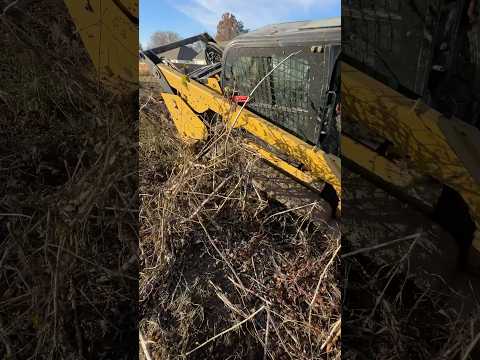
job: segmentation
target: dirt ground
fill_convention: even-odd
[[[325,238],[319,230],[263,196],[250,182],[252,165],[259,160],[244,150],[233,135],[226,146],[222,125],[211,125],[213,136],[199,149],[191,149],[179,141],[154,86],[145,78],[140,92],[141,246],[141,282],[140,286],[141,330],[150,355],[155,359],[262,359],[340,359],[340,303],[341,293],[338,255],[339,239]],[[225,330],[229,331],[202,346],[206,342]]]

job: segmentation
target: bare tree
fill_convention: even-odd
[[[148,44],[148,48],[152,48],[157,47],[177,41],[181,40],[181,38],[176,32],[166,31],[156,31],[158,32],[154,32],[151,36]]]
[[[236,17],[232,14],[227,12],[223,14],[217,26],[217,30],[216,41],[228,41],[240,34],[249,31],[245,29],[244,30],[244,26],[242,22],[236,19]]]

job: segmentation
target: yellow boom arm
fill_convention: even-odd
[[[187,79],[184,75],[166,65],[156,65],[171,87],[177,91],[179,95],[174,95],[166,93],[162,94],[172,115],[175,123],[180,132],[187,136],[181,129],[198,129],[189,136],[193,140],[199,140],[205,137],[205,131],[201,126],[201,121],[195,114],[211,110],[220,115],[229,126],[236,128],[242,128],[269,145],[293,159],[305,165],[308,172],[300,177],[304,179],[320,180],[329,183],[336,191],[339,199],[341,199],[341,163],[338,157],[328,154],[278,127],[244,108],[239,115],[240,107],[230,101],[218,91],[219,87],[211,84],[206,86],[196,81]],[[298,177],[298,172],[293,170],[287,163],[281,163],[275,158],[274,165],[279,166],[294,177]],[[175,99],[176,107],[167,103],[173,103],[173,96]],[[263,157],[267,160],[272,159],[271,155]],[[191,120],[194,114],[196,119]]]
[[[472,218],[475,222],[477,230],[473,244],[480,252],[480,181],[480,153],[478,147],[480,143],[480,132],[475,128],[457,119],[448,119],[436,111],[419,102],[409,99],[344,62],[342,66],[342,106],[349,115],[389,141],[409,159],[411,167],[426,175],[430,176],[456,190],[463,198],[468,205]],[[362,167],[388,181],[390,168],[370,165],[367,161],[363,161]],[[410,181],[402,175],[389,182],[399,184],[409,185]],[[358,158],[359,154],[341,150],[346,158]],[[365,152],[364,159],[369,155]],[[350,150],[350,145],[344,150]]]

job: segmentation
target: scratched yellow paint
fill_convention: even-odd
[[[472,170],[480,167],[479,157],[472,153],[478,152],[478,146],[480,142],[480,132],[475,128],[462,123],[456,119],[447,119],[438,112],[423,104],[407,98],[381,83],[345,63],[342,66],[342,105],[344,112],[393,143],[397,150],[402,152],[404,156],[408,157],[412,167],[419,172],[432,177],[458,191],[468,205],[470,213],[476,224],[477,230],[473,244],[480,252],[480,185]],[[477,148],[471,147],[460,154],[459,146],[455,147],[453,141],[458,134],[460,128],[467,132],[469,141],[476,144]]]
[[[116,1],[88,0],[64,0],[97,72],[98,78],[116,91],[122,92],[134,89],[138,83],[138,25],[131,18],[138,18],[138,0],[120,0]]]
[[[207,139],[208,134],[206,126],[198,117],[189,106],[185,103],[183,99],[176,95],[167,93],[161,93],[162,96],[174,123],[181,137],[185,142],[192,143]]]

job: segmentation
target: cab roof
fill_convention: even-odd
[[[281,23],[264,26],[258,29],[238,36],[229,43],[227,47],[235,46],[249,43],[252,44],[265,45],[265,43],[275,43],[278,45],[283,46],[315,41],[339,43],[341,40],[341,17],[330,18],[310,21],[298,21]]]
[[[251,32],[243,34],[236,38],[243,38],[263,36],[280,36],[294,33],[305,32],[317,31],[322,29],[331,28],[337,28],[341,27],[341,17],[331,18],[318,20],[308,21],[301,21],[287,22],[269,25],[260,28]]]

